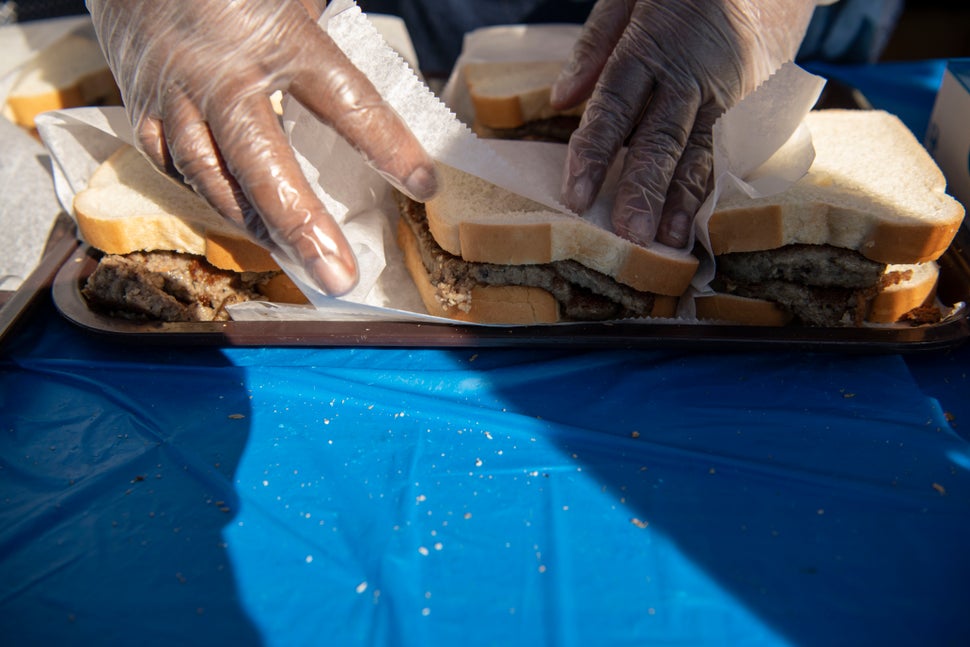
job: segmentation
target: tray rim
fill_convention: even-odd
[[[158,344],[235,346],[246,347],[265,346],[439,348],[538,348],[739,351],[787,349],[813,351],[871,353],[904,353],[950,349],[963,343],[970,335],[970,323],[966,306],[958,315],[936,325],[850,328],[770,327],[714,324],[638,323],[601,323],[537,326],[486,327],[453,323],[349,321],[245,321],[172,323],[135,321],[103,315],[89,308],[80,290],[80,283],[95,265],[97,252],[82,242],[58,269],[51,289],[55,307],[63,317],[86,331],[128,342]]]

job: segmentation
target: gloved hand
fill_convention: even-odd
[[[612,217],[616,233],[644,246],[655,240],[677,248],[686,246],[694,215],[709,191],[713,161],[712,130],[717,118],[760,84],[784,62],[793,59],[816,4],[814,0],[599,0],[592,10],[572,54],[552,92],[552,105],[563,110],[589,98],[580,126],[571,138],[564,172],[562,198],[566,205],[579,213],[589,207],[598,192],[609,166],[628,137],[629,142]]]
[[[223,0],[86,0],[100,41],[120,89],[140,148],[158,168],[185,180],[225,217],[250,231],[260,242],[272,242],[304,267],[325,291],[336,296],[353,288],[359,276],[355,257],[341,230],[310,188],[285,137],[268,96],[283,89],[352,144],[382,174],[418,200],[427,200],[436,190],[433,162],[400,118],[316,23],[315,0],[249,0],[240,3]]]

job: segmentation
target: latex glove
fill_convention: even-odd
[[[615,232],[643,246],[655,240],[676,248],[687,245],[694,215],[710,190],[713,160],[711,131],[718,117],[763,81],[782,64],[794,58],[816,3],[812,0],[601,0],[592,9],[572,55],[552,90],[553,107],[569,108],[590,97],[579,127],[570,140],[561,196],[567,206],[580,213],[589,207],[601,187],[606,172],[629,136],[629,142],[612,217]]]
[[[225,217],[246,229],[262,242],[272,242],[302,265],[323,290],[334,295],[344,294],[355,286],[359,274],[354,254],[335,221],[314,194],[299,166],[268,98],[275,90],[285,90],[361,152],[378,171],[419,201],[429,199],[436,189],[433,162],[400,118],[315,21],[320,14],[310,8],[323,4],[310,0],[86,0],[100,41],[120,89],[140,148],[158,168],[181,177]]]

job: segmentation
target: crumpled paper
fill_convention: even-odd
[[[300,164],[317,194],[342,227],[358,258],[362,277],[355,291],[343,298],[331,297],[314,288],[299,265],[276,253],[275,258],[308,297],[313,306],[295,306],[250,302],[230,307],[234,319],[314,320],[333,321],[349,320],[452,321],[426,314],[394,241],[394,227],[398,218],[387,180],[371,168],[353,148],[294,101],[285,100],[283,122]],[[333,0],[321,19],[321,25],[397,111],[437,161],[463,170],[561,213],[569,213],[559,202],[559,180],[566,146],[480,140],[427,86],[401,54],[388,44],[386,25],[377,25],[351,0]],[[782,189],[807,171],[813,156],[809,139],[797,128],[821,91],[824,81],[788,63],[758,90],[723,117],[715,134],[718,189],[704,206],[712,210],[718,192],[742,190],[755,194]],[[123,114],[109,109],[82,109],[45,114],[39,128],[55,159],[56,184],[61,205],[69,205],[99,161],[112,138],[130,142],[131,135]],[[611,192],[605,188],[590,214],[583,215],[607,227]],[[450,97],[461,93],[455,83]],[[567,41],[557,32],[559,47]],[[698,232],[706,221],[698,218]]]

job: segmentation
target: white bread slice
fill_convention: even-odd
[[[562,260],[573,260],[638,290],[661,295],[680,296],[687,290],[699,262],[690,252],[655,244],[648,248],[639,246],[578,216],[555,212],[476,177],[442,164],[438,169],[439,193],[425,205],[431,234],[443,249],[468,261],[501,264],[541,264]]]
[[[129,145],[123,145],[98,167],[89,180],[88,186],[75,195],[73,206],[81,238],[91,246],[108,254],[125,254],[137,251],[171,251],[202,256],[217,268],[239,272],[248,271],[260,272],[281,270],[268,251],[250,240],[246,235],[216,212],[206,201],[190,189],[157,171],[139,151]],[[305,297],[284,273],[269,284],[267,296],[276,302],[305,303]]]
[[[223,218],[200,196],[159,172],[132,146],[122,146],[97,168],[85,189],[76,194],[73,205],[81,235],[86,242],[105,253],[122,254],[138,251],[167,250],[205,256],[209,237],[215,240],[214,248],[230,256],[238,243],[265,251],[246,239],[244,234]],[[233,269],[231,259],[215,264],[223,269]],[[252,269],[248,262],[244,269]]]
[[[764,198],[733,197],[720,202],[708,225],[714,254],[771,249],[795,243],[824,244],[855,250],[873,261],[888,263],[918,263],[937,259],[949,246],[964,217],[964,206],[945,193],[945,177],[925,149],[898,117],[882,111],[842,110],[812,111],[806,118],[816,151],[816,158],[809,172],[785,192]]]
[[[887,324],[898,322],[907,313],[917,308],[935,303],[940,266],[934,261],[920,264],[889,264],[886,273],[900,272],[905,278],[882,289],[871,301],[865,322]],[[776,326],[786,326],[793,318],[791,314],[772,301],[723,293],[695,297],[694,302],[697,319],[708,321],[719,321],[745,325]]]
[[[551,88],[565,63],[561,60],[554,61],[506,62],[469,62],[464,65],[463,73],[478,125],[493,129],[516,128],[528,122],[563,115],[578,116],[582,114],[584,105],[565,111],[554,111],[549,104]]]
[[[45,111],[92,105],[121,104],[120,93],[97,41],[78,33],[71,33],[60,39],[29,62],[19,74],[7,97],[5,111],[13,122],[26,128],[33,128],[35,116]]]

